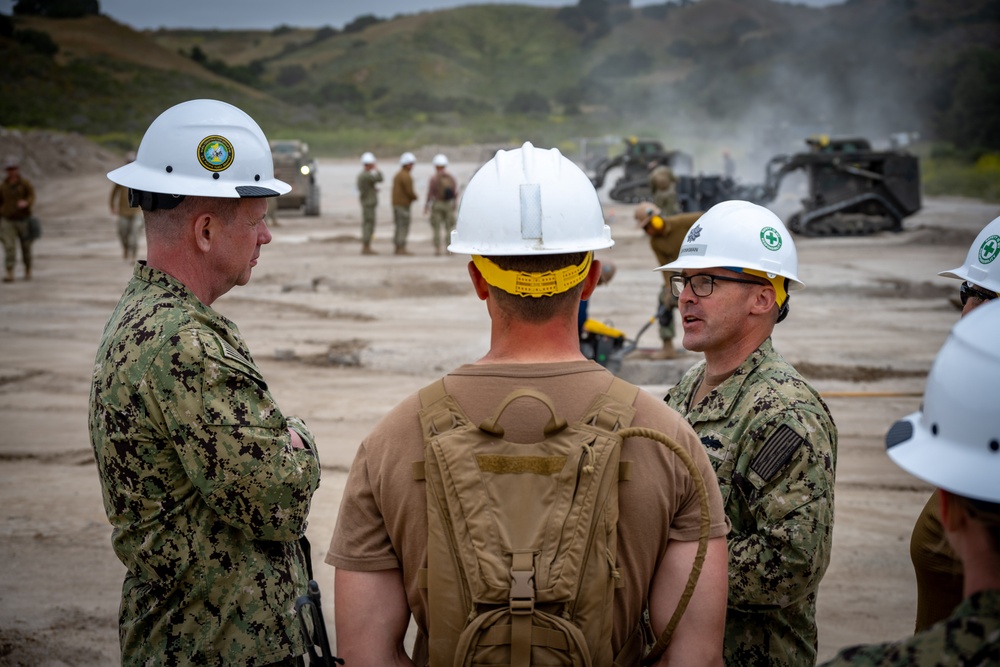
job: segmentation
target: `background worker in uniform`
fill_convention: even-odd
[[[17,249],[20,245],[25,280],[30,280],[32,265],[32,244],[34,240],[30,226],[31,210],[35,200],[35,192],[32,184],[20,175],[19,162],[16,157],[8,157],[5,162],[6,175],[0,186],[0,239],[3,243],[5,260],[5,271],[4,282],[13,282],[17,256]]]
[[[942,620],[911,637],[896,642],[847,648],[822,666],[936,667],[940,665],[1000,666],[1000,475],[1000,415],[995,406],[1000,390],[1000,355],[996,344],[1000,323],[1000,306],[995,301],[964,317],[955,325],[936,358],[929,375],[921,410],[895,423],[886,434],[887,455],[904,470],[933,485],[944,534],[964,565],[964,580],[961,603]]]
[[[424,210],[425,216],[430,210],[430,222],[433,232],[433,242],[435,250],[435,255],[441,255],[442,247],[448,244],[451,232],[455,228],[458,196],[458,188],[456,179],[447,171],[448,159],[444,154],[436,154],[433,159],[435,173],[430,180]]]
[[[686,213],[664,216],[658,206],[647,201],[636,206],[634,216],[649,238],[650,246],[656,256],[657,266],[663,266],[675,260],[685,236],[690,228],[700,216],[701,212]],[[650,358],[661,360],[676,358],[679,353],[673,342],[675,335],[675,310],[678,302],[671,292],[670,282],[673,272],[663,271],[664,284],[660,291],[658,302],[658,313],[659,333],[662,344],[660,349],[653,353]]]
[[[597,195],[586,174],[556,150],[542,150],[525,143],[519,150],[501,151],[478,171],[466,190],[449,251],[474,255],[467,268],[477,295],[484,301],[492,322],[490,349],[480,361],[457,368],[444,378],[444,387],[473,423],[481,423],[513,389],[532,388],[550,396],[560,417],[575,421],[616,380],[607,370],[581,356],[577,331],[577,308],[598,284],[601,268],[591,252],[613,245]],[[362,442],[350,471],[326,563],[336,566],[335,601],[338,653],[351,667],[428,664],[428,616],[419,571],[427,566],[427,495],[406,461],[424,460],[424,438],[418,414],[421,401],[416,393],[394,408]],[[642,639],[635,631],[648,605],[654,631],[661,632],[685,583],[696,547],[697,503],[690,474],[666,448],[650,440],[629,438],[622,444],[622,460],[632,460],[640,475],[618,484],[617,546],[622,585],[613,593],[613,652]],[[691,601],[660,664],[719,664],[726,590],[725,522],[717,487],[709,482],[711,529],[706,562]],[[637,413],[630,424],[649,426],[677,439],[711,481],[711,467],[696,436],[677,414],[641,390],[632,403]],[[509,404],[503,414],[504,438],[516,442],[535,442],[550,413],[539,401],[519,399]],[[412,612],[418,629],[412,660],[404,654],[403,641]],[[555,291],[546,279],[554,270],[564,277]]]
[[[357,177],[357,188],[362,209],[362,255],[371,255],[378,254],[371,247],[376,221],[376,209],[378,202],[378,188],[377,184],[383,182],[383,175],[377,168],[375,156],[370,152],[366,152],[361,156],[362,170]]]
[[[132,206],[129,200],[128,188],[114,182],[109,199],[109,204],[112,215],[117,216],[117,231],[123,254],[123,258],[127,261],[135,261],[137,257],[139,235],[142,231],[143,218],[141,209],[137,206]],[[134,152],[130,152],[126,158],[126,164],[133,162],[136,156]]]
[[[653,202],[660,210],[660,214],[664,216],[670,216],[680,212],[677,198],[676,187],[677,179],[669,165],[653,161],[649,166],[650,170],[648,177],[648,181]]]
[[[917,607],[915,631],[920,632],[948,617],[963,598],[963,569],[962,562],[946,538],[940,517],[940,505],[936,494],[929,499],[915,523],[910,542],[910,554],[917,580]],[[991,222],[979,233],[969,249],[966,260],[961,266],[938,274],[963,281],[960,291],[963,318],[980,305],[996,299],[1000,290],[1000,262],[994,263],[1000,255],[1000,216]]]
[[[415,162],[415,155],[410,152],[404,152],[400,159],[400,168],[393,178],[392,197],[395,231],[394,235],[395,255],[412,255],[406,248],[411,219],[411,204],[418,198],[415,192],[411,173]]]
[[[237,108],[216,100],[194,100],[166,109],[146,130],[135,161],[108,174],[112,181],[129,188],[145,214],[148,260],[136,263],[132,278],[105,327],[96,358],[91,394],[89,428],[116,555],[126,567],[119,617],[122,665],[294,665],[305,651],[294,601],[308,589],[308,554],[301,544],[311,499],[319,483],[320,468],[310,432],[303,422],[280,411],[235,324],[212,308],[214,301],[237,285],[245,285],[271,237],[265,222],[268,198],[289,192],[290,186],[274,177],[269,143],[253,119]]]
[[[837,433],[831,414],[819,395],[772,346],[771,331],[788,313],[788,291],[805,287],[798,278],[797,254],[790,234],[777,216],[763,207],[742,201],[726,201],[713,206],[690,228],[676,260],[660,269],[681,272],[671,279],[684,329],[683,347],[704,353],[705,361],[691,368],[664,399],[687,418],[702,440],[715,469],[732,526],[729,542],[730,585],[726,624],[725,659],[727,666],[767,665],[773,667],[814,665],[818,644],[815,617],[817,589],[829,563],[832,537]]]

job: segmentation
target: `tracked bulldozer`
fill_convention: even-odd
[[[860,138],[831,139],[823,135],[807,138],[808,152],[789,155],[777,155],[766,164],[764,186],[746,186],[732,198],[745,198],[760,204],[767,204],[776,198],[783,178],[793,172],[804,171],[807,178],[808,193],[801,201],[803,208],[786,221],[790,230],[805,236],[833,236],[864,235],[887,231],[901,231],[903,219],[919,211],[922,206],[918,158],[901,149],[874,151],[868,140]]]

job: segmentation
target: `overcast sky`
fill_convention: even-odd
[[[514,4],[557,7],[577,4],[576,0],[485,0],[481,2],[466,0],[99,0],[101,12],[120,22],[138,29],[166,27],[170,28],[271,29],[281,25],[297,27],[313,27],[330,26],[339,29],[360,15],[373,14],[382,18],[473,4]],[[841,3],[845,0],[798,0],[799,4],[822,6]],[[10,14],[16,0],[0,0],[0,13]],[[663,0],[632,0],[633,8],[654,4],[662,4]]]

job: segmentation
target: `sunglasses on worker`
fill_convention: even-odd
[[[988,301],[997,298],[997,293],[983,289],[965,280],[960,287],[960,297],[963,307],[970,298],[977,299],[981,301]]]
[[[697,274],[689,276],[679,275],[671,276],[670,282],[671,292],[674,297],[679,297],[685,286],[690,284],[693,293],[699,297],[708,297],[713,293],[715,281],[719,281],[759,285],[764,286],[769,284],[761,281],[750,280],[705,274]]]

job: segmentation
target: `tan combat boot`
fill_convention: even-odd
[[[396,248],[395,253],[397,255],[410,256],[413,254],[404,247],[406,246],[400,246]]]
[[[650,359],[657,360],[667,360],[677,358],[680,353],[674,347],[671,339],[663,340],[663,347],[659,350],[650,355]]]
[[[378,253],[371,248],[369,244],[364,244],[361,251],[361,255],[377,255]]]
[[[6,272],[4,279],[3,277],[3,282],[13,282],[14,280],[14,273],[12,269],[7,269]]]

